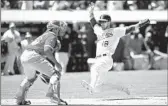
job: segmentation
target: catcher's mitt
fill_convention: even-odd
[[[143,20],[139,21],[139,26],[140,28],[145,26],[146,25],[150,23],[150,20],[148,19]]]

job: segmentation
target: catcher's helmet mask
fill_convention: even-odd
[[[47,25],[47,29],[50,29],[48,30],[53,29],[59,29],[63,31],[66,30],[67,25],[68,24],[62,21],[50,21]]]

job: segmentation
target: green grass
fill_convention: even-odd
[[[85,80],[89,81],[90,76],[90,72],[74,73],[66,73],[63,77],[62,75],[61,84],[61,97],[64,98],[68,99],[75,98],[109,98],[113,99],[122,98],[126,98],[147,97],[166,97],[167,95],[167,70],[159,70],[155,71],[129,71],[111,72],[113,71],[108,72],[105,76],[105,81],[106,83],[102,91],[96,94],[90,95],[81,85],[81,80]],[[21,82],[24,77],[23,75],[15,75],[13,76],[1,76],[1,98],[4,99],[13,99],[16,92]],[[43,83],[40,79],[37,79],[37,80],[34,84],[29,91],[28,96],[29,99],[45,99],[45,93],[47,90],[48,86]],[[123,92],[118,91],[114,89],[110,86],[117,85],[128,87],[131,92],[131,95],[127,95]]]

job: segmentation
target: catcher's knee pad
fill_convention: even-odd
[[[55,84],[53,85],[57,84],[58,81],[60,81],[60,77],[55,73],[51,76],[50,80],[50,84]]]
[[[22,82],[18,91],[16,94],[16,96],[15,96],[17,104],[19,104],[24,101],[25,101],[26,96],[27,92],[37,78],[37,76],[31,79],[29,79],[25,78]]]

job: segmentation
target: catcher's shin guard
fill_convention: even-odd
[[[57,84],[53,85],[54,84],[49,84],[48,92],[47,92],[46,96],[50,98],[51,102],[56,103],[59,105],[62,105],[60,104],[64,105],[68,105],[68,103],[62,99],[60,97],[60,81],[58,81]]]
[[[48,91],[46,95],[48,97],[52,100],[50,101],[56,103],[59,105],[59,104],[63,104],[67,105],[67,102],[61,99],[60,96],[60,76],[55,73],[50,79],[50,81]]]
[[[59,89],[57,87],[59,86],[60,82],[59,83],[60,79],[59,77],[55,72],[54,75],[52,75],[50,79],[48,91],[46,95],[48,97],[52,98],[55,94],[58,95],[59,91]],[[57,98],[58,98],[58,97],[57,96]],[[58,99],[58,101],[59,101],[59,100]]]
[[[29,89],[37,78],[37,75],[36,77],[30,80],[29,80],[26,78],[23,80],[17,93],[16,94],[15,98],[16,100],[17,105],[29,105],[32,103],[29,101],[24,100],[26,99],[26,96]]]

